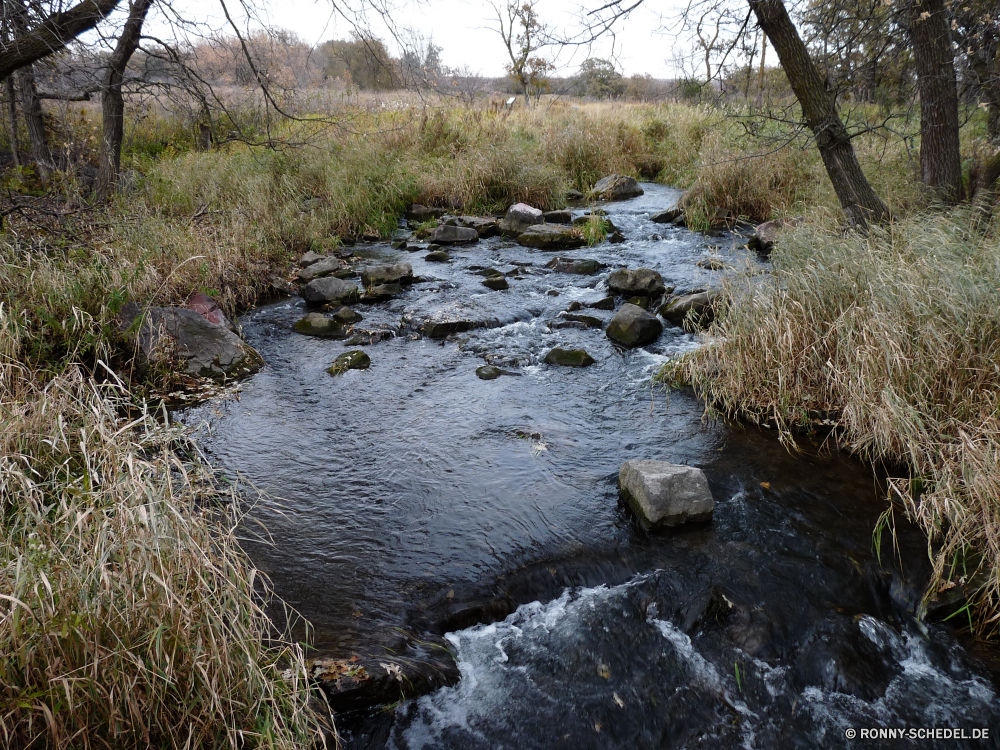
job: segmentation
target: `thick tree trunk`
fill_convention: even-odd
[[[0,78],[4,78],[15,71],[40,59],[61,50],[71,41],[84,32],[94,27],[115,9],[121,0],[83,0],[67,10],[50,16],[37,26],[24,34],[18,34],[13,42],[0,48]]]
[[[101,94],[102,106],[102,135],[99,170],[96,187],[97,196],[101,199],[107,198],[116,191],[120,164],[124,122],[124,104],[122,85],[128,63],[140,43],[142,26],[153,0],[133,0],[130,4],[129,15],[109,61]]]
[[[837,111],[835,95],[828,89],[802,41],[781,0],[747,0],[760,26],[777,52],[781,65],[798,100],[807,123],[814,135],[825,167],[844,211],[853,224],[864,227],[870,222],[883,223],[889,219],[889,210],[872,189],[857,160],[848,132]]]
[[[32,65],[27,65],[16,72],[17,85],[22,113],[27,125],[32,157],[35,163],[38,174],[44,178],[48,178],[53,169],[54,165],[48,143],[41,101],[38,95]]]
[[[17,126],[16,107],[16,96],[13,78],[9,75],[5,80],[7,115],[9,127],[10,146],[13,162],[16,167],[20,167],[20,159]]]
[[[948,16],[944,0],[911,0],[909,7],[909,31],[916,70],[921,112],[921,137],[920,160],[922,181],[928,186],[938,191],[941,199],[949,203],[959,203],[964,197],[959,137],[958,95]]]

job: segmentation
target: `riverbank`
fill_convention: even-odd
[[[1000,474],[996,458],[1000,453],[1000,376],[997,332],[1000,328],[996,297],[1000,223],[982,226],[966,208],[948,213],[915,214],[863,236],[811,225],[786,230],[771,255],[772,274],[729,287],[729,299],[708,333],[708,343],[669,368],[666,376],[693,384],[697,392],[720,413],[778,427],[792,445],[794,429],[834,430],[830,440],[876,465],[909,466],[909,475],[889,481],[888,507],[875,532],[884,554],[892,554],[893,525],[904,516],[917,523],[927,536],[935,573],[922,605],[933,607],[950,600],[951,611],[982,637],[996,636],[1000,624]]]

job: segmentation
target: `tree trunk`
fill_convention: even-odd
[[[747,0],[750,7],[778,55],[780,63],[797,98],[807,123],[814,135],[824,164],[839,200],[849,220],[857,226],[864,227],[870,222],[883,223],[889,219],[889,210],[872,189],[857,160],[848,132],[837,111],[835,95],[828,89],[802,41],[781,0]]]
[[[22,113],[26,122],[28,131],[32,158],[36,165],[37,173],[43,178],[49,178],[54,166],[48,143],[41,103],[37,90],[32,66],[28,65],[18,70],[16,74],[17,84]]]
[[[922,181],[928,186],[938,191],[942,200],[953,204],[961,201],[964,196],[959,138],[958,93],[947,11],[944,0],[911,0],[909,7],[909,32],[916,70],[921,112],[921,137],[920,162]]]
[[[124,123],[124,104],[122,85],[128,63],[140,43],[142,26],[153,0],[131,0],[128,17],[114,51],[108,61],[108,67],[101,92],[102,110],[102,135],[99,170],[96,186],[96,191],[98,199],[105,199],[116,192],[119,171]]]
[[[10,146],[13,162],[16,167],[20,168],[20,159],[17,126],[16,107],[16,96],[13,78],[9,75],[5,80],[6,95],[7,103],[7,114],[10,132]]]
[[[38,60],[62,50],[71,41],[84,32],[90,30],[114,10],[121,0],[83,0],[67,10],[51,15],[40,24],[24,34],[18,34],[11,44],[4,45],[0,50],[0,78],[4,78],[17,70]]]

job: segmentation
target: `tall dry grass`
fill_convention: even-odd
[[[871,461],[908,464],[913,476],[892,481],[892,495],[927,534],[933,546],[934,576],[928,597],[955,584],[963,585],[976,611],[976,625],[982,634],[1000,631],[1000,308],[1000,229],[995,225],[984,233],[975,230],[968,214],[918,214],[867,235],[847,235],[813,226],[787,233],[772,255],[773,274],[747,277],[730,285],[731,302],[722,309],[708,333],[708,345],[670,366],[669,376],[690,382],[712,406],[723,412],[778,424],[785,431],[821,418],[836,426],[841,442]]]
[[[11,748],[263,748],[288,750],[306,747],[315,733],[301,649],[275,632],[263,609],[270,589],[241,549],[236,535],[240,520],[237,498],[221,496],[207,466],[199,462],[182,435],[145,410],[123,419],[128,393],[108,374],[111,384],[100,384],[73,366],[42,386],[20,361],[21,328],[0,303],[0,600],[0,745]]]

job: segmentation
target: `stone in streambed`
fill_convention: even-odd
[[[679,208],[672,208],[652,214],[649,218],[653,222],[667,224],[673,223],[677,218],[683,214],[683,210]]]
[[[645,527],[675,526],[688,522],[709,520],[712,515],[715,503],[710,491],[706,477],[700,469],[656,460],[629,460],[622,465],[619,476],[619,488],[621,494]]]
[[[347,306],[340,306],[332,311],[329,318],[343,325],[349,325],[363,320],[363,316]]]
[[[650,297],[654,297],[664,293],[666,289],[661,275],[652,269],[642,268],[632,270],[625,268],[614,271],[610,274],[607,281],[609,290],[615,294],[630,296],[640,295]]]
[[[556,257],[549,261],[545,267],[553,270],[557,272],[582,275],[590,275],[596,273],[604,267],[605,265],[594,259],[568,259]]]
[[[298,262],[299,267],[303,268],[319,261],[324,260],[327,256],[310,250],[301,256]]]
[[[342,354],[338,356],[333,364],[327,371],[330,375],[337,375],[352,369],[366,369],[370,366],[371,362],[369,355],[361,350],[353,350]]]
[[[320,338],[346,338],[347,330],[344,324],[318,313],[309,313],[303,318],[295,322],[292,329],[297,333]]]
[[[607,337],[616,343],[627,348],[633,348],[654,342],[661,335],[663,326],[657,318],[636,305],[627,303],[622,306],[609,323],[606,332]]]
[[[586,367],[594,363],[595,360],[583,349],[568,350],[557,347],[549,351],[543,360],[546,364],[563,366],[578,367]]]
[[[452,257],[445,251],[441,250],[437,250],[427,254],[424,258],[425,261],[432,262],[448,262]]]
[[[443,245],[462,244],[478,242],[480,236],[476,229],[469,227],[463,227],[451,225],[445,225],[437,227],[430,235],[429,238],[431,242]]]
[[[299,280],[305,282],[318,278],[332,274],[341,269],[344,263],[339,259],[330,255],[308,265],[300,270],[298,274]]]
[[[697,325],[703,327],[708,325],[714,317],[714,308],[721,295],[721,290],[715,289],[705,291],[673,298],[660,307],[658,311],[662,317],[677,326],[682,326],[689,317]]]
[[[521,234],[531,226],[544,223],[544,215],[542,211],[523,203],[518,203],[509,208],[504,218],[498,226],[502,234],[514,236]]]
[[[583,246],[586,241],[581,234],[563,225],[536,224],[528,227],[525,231],[517,236],[517,242],[523,246],[546,250],[570,249]]]
[[[394,264],[381,265],[366,267],[361,270],[361,281],[367,287],[389,284],[408,284],[412,282],[413,275],[412,266],[408,263],[398,263]]]
[[[367,303],[375,303],[388,300],[395,296],[403,293],[403,289],[401,285],[397,283],[389,283],[369,286],[359,301]]]
[[[572,222],[572,215],[570,211],[566,210],[556,210],[545,212],[543,216],[545,223],[560,224],[568,224]]]
[[[477,377],[482,380],[493,380],[505,375],[510,376],[517,376],[520,374],[504,370],[493,365],[485,365],[477,368],[476,373]]]
[[[326,277],[313,280],[301,288],[300,294],[307,302],[318,303],[336,302],[343,303],[357,301],[359,294],[357,286],[335,277]]]
[[[622,200],[643,195],[644,191],[635,179],[631,177],[612,174],[605,177],[595,183],[592,193],[599,198],[606,200]]]
[[[615,302],[614,298],[609,296],[592,303],[586,304],[585,307],[602,310],[613,310],[615,306]]]
[[[582,323],[588,328],[601,328],[605,325],[602,319],[591,316],[564,312],[559,314],[559,317],[568,321]]]
[[[505,277],[501,276],[489,276],[480,283],[488,288],[495,291],[505,290],[509,288],[509,284]]]

